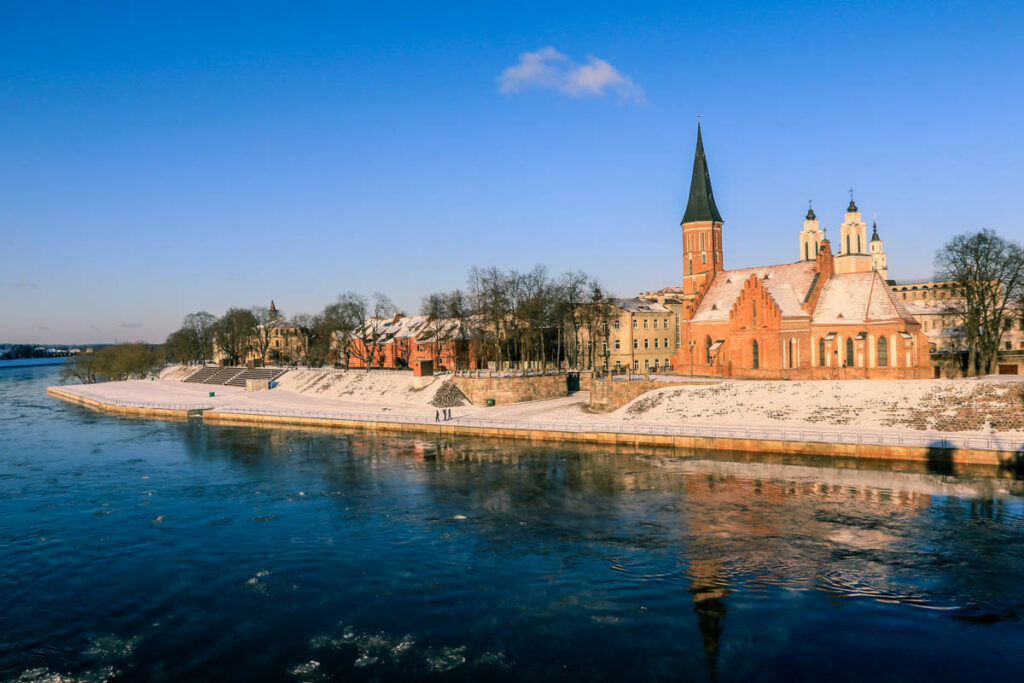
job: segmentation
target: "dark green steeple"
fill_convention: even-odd
[[[704,221],[723,222],[714,200],[709,173],[702,141],[700,124],[698,122],[698,135],[688,200],[682,223]]]

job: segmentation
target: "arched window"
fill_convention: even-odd
[[[758,344],[755,339],[752,344],[752,369],[759,369],[759,349]]]
[[[825,366],[826,346],[825,339],[820,337],[818,344],[818,356],[819,366],[823,367]]]
[[[858,253],[862,253],[862,250],[861,237],[858,233],[857,239]]]
[[[712,341],[709,335],[706,338],[706,364],[710,366],[712,362],[712,356],[711,351]]]
[[[888,343],[885,337],[880,337],[878,340],[877,350],[878,354],[877,358],[878,360],[878,367],[888,367]]]
[[[804,260],[809,260],[809,243],[804,242],[804,247]]]
[[[851,236],[847,235],[846,240],[846,253],[850,253],[851,249],[851,242],[850,237]]]
[[[852,338],[846,338],[846,360],[845,365],[848,367],[852,367],[854,364],[854,346]]]

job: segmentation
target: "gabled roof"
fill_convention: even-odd
[[[892,320],[900,320],[911,323],[915,322],[911,315],[887,287],[880,274],[873,272],[834,274],[825,284],[813,316],[813,324],[859,324],[871,321]]]
[[[702,300],[692,320],[696,322],[707,321],[728,321],[729,312],[742,292],[744,284],[752,275],[756,276],[781,309],[783,317],[808,317],[800,302],[805,300],[814,280],[816,263],[812,261],[802,261],[796,263],[721,271],[716,275]]]
[[[688,200],[682,221],[684,223],[706,221],[723,222],[714,200],[709,173],[702,141],[700,125],[698,123],[698,135]]]

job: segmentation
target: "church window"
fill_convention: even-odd
[[[846,360],[845,365],[848,367],[852,367],[854,364],[854,347],[852,338],[846,338]]]
[[[707,365],[711,365],[712,361],[712,355],[711,351],[712,341],[710,337],[711,336],[707,336],[705,345],[706,349],[706,358],[705,360]]]
[[[888,342],[884,336],[878,339],[877,348],[878,367],[888,367]]]
[[[796,345],[797,343],[795,339],[791,339],[789,342],[789,368],[796,368]]]
[[[702,264],[706,264],[707,262],[707,255],[706,253],[702,253],[701,256],[701,262]]]
[[[705,249],[705,237],[704,233],[700,233],[700,248],[701,250]]]
[[[826,350],[826,346],[825,339],[821,338],[818,343],[818,362],[819,366],[824,367],[825,365]]]
[[[846,252],[850,254],[851,248],[851,239],[849,235],[847,235],[846,240]]]
[[[753,326],[757,327],[757,307],[756,302],[752,302],[752,322]]]
[[[857,237],[857,241],[858,253],[862,253],[861,237],[859,234]]]
[[[805,242],[804,245],[804,260],[809,260],[809,244]]]
[[[752,343],[752,369],[759,369],[759,348],[758,344],[755,339]]]

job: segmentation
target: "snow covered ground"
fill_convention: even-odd
[[[785,428],[832,431],[967,434],[994,434],[1024,440],[1024,382],[991,378],[978,380],[864,380],[787,382],[727,380],[717,385],[692,386],[676,385],[650,392],[612,413],[594,414],[587,411],[589,395],[583,391],[570,397],[490,407],[468,406],[454,409],[455,418],[484,418],[518,423],[531,422],[593,424],[619,424],[701,426],[744,428]],[[429,403],[442,383],[440,378],[424,389],[414,390],[410,373],[289,371],[271,391],[246,392],[241,388],[185,383],[176,378],[189,374],[167,370],[158,380],[117,382],[63,387],[98,399],[149,404],[207,405],[214,408],[320,413],[392,414],[433,419],[435,408]]]

